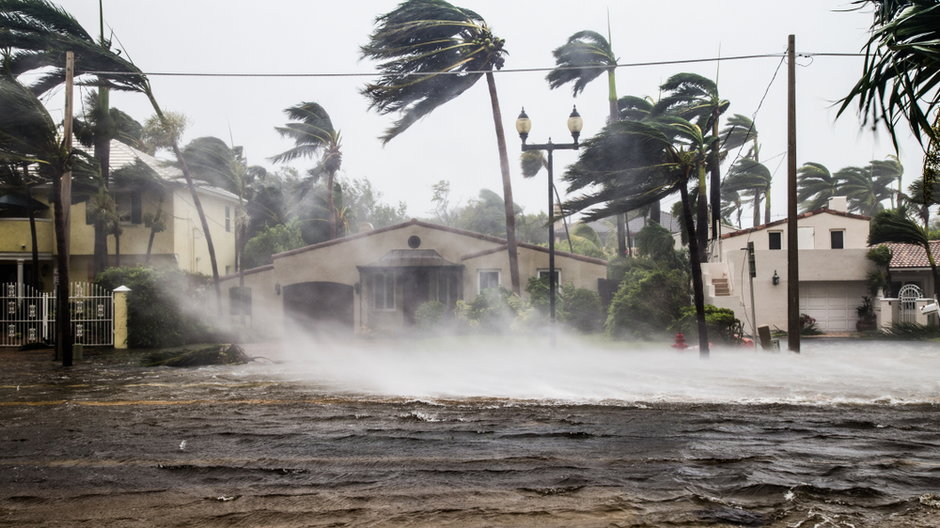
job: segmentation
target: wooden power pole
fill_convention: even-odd
[[[73,358],[69,298],[69,271],[70,249],[69,239],[70,229],[71,179],[70,160],[66,159],[68,170],[61,173],[55,213],[57,217],[56,225],[58,281],[56,285],[56,354],[61,357],[63,366],[72,366]],[[70,51],[66,52],[65,111],[63,131],[63,149],[67,157],[71,157],[74,71],[74,54]]]
[[[798,254],[799,246],[797,216],[797,176],[796,139],[796,106],[795,57],[795,35],[790,34],[788,38],[788,60],[787,123],[788,128],[787,137],[788,146],[787,169],[788,193],[787,218],[788,271],[787,275],[788,285],[787,293],[788,303],[788,346],[789,350],[796,353],[800,353],[800,320],[799,297],[799,259]]]

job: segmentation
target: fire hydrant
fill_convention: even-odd
[[[685,338],[683,333],[676,333],[675,338],[675,343],[671,346],[676,349],[681,350],[688,348],[688,346],[685,342]]]

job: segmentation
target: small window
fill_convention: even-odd
[[[482,292],[487,289],[498,288],[500,287],[500,270],[479,270],[479,292]]]
[[[834,230],[830,231],[831,243],[831,249],[844,249],[844,230]]]
[[[549,273],[548,269],[538,269],[538,277],[547,281],[549,280]],[[559,289],[561,284],[560,275],[560,270],[555,269],[554,274],[554,278],[556,289]]]
[[[769,250],[782,250],[782,231],[769,231],[768,234]]]
[[[227,232],[231,232],[231,208],[228,206],[226,206],[224,215],[225,221],[225,231]]]
[[[379,272],[372,276],[372,294],[373,308],[377,310],[395,310],[395,277],[393,273],[389,272]]]

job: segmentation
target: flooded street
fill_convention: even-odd
[[[374,351],[351,351],[337,359],[310,358],[306,365],[261,360],[245,365],[182,369],[141,367],[121,357],[96,357],[64,370],[43,353],[0,351],[0,526],[265,526],[621,526],[734,526],[818,528],[940,527],[940,409],[934,348],[912,348],[913,371],[896,371],[889,385],[863,388],[847,397],[824,393],[828,377],[780,392],[779,367],[769,367],[761,399],[751,371],[718,377],[727,386],[711,383],[711,366],[676,374],[679,386],[701,380],[694,393],[661,385],[632,395],[603,393],[613,380],[598,375],[591,398],[557,397],[579,391],[578,371],[568,367],[560,379],[539,371],[527,373],[541,380],[533,385],[514,369],[493,376],[497,384],[519,383],[505,391],[486,390],[481,380],[451,394],[435,390],[436,365],[426,358],[412,366],[414,391],[380,389],[361,362],[370,359],[377,371],[394,377],[399,355],[369,356]],[[814,370],[847,351],[828,349],[794,360],[781,356],[770,361],[812,361]],[[625,366],[640,377],[623,379],[623,385],[638,386],[652,371]],[[852,368],[857,380],[865,380],[863,355]],[[608,362],[607,375],[622,379],[621,366]],[[871,367],[891,378],[887,365],[878,362]],[[709,397],[737,386],[745,392]],[[481,373],[458,368],[463,380]],[[720,352],[709,365],[724,366]]]

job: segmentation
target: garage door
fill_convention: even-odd
[[[303,330],[314,333],[334,333],[347,334],[352,333],[354,324],[354,287],[349,285],[327,282],[307,282],[288,285],[282,288],[285,313],[290,322]]]
[[[854,331],[857,318],[856,308],[862,301],[863,296],[869,295],[866,283],[862,280],[852,282],[801,282],[800,287],[800,311],[807,314],[816,319],[818,328],[826,333]]]

